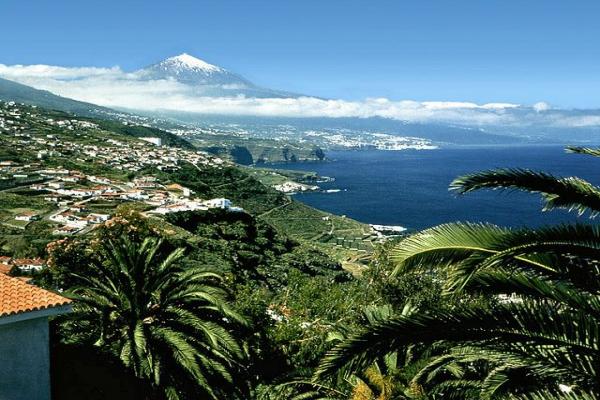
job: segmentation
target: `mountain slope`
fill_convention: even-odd
[[[241,96],[261,98],[276,98],[299,97],[300,95],[288,92],[275,90],[259,87],[243,77],[237,74],[187,54],[184,53],[167,59],[134,72],[142,79],[151,80],[161,79],[172,80],[190,86],[193,91],[202,96],[219,97]]]
[[[240,76],[225,69],[208,63],[185,53],[178,56],[168,58],[158,63],[154,64],[139,71],[150,79],[166,79],[171,78],[183,83],[190,85],[227,85],[240,87],[240,89],[254,87],[252,83]]]
[[[7,101],[12,101],[45,108],[73,113],[82,116],[97,116],[113,111],[107,108],[84,102],[74,100],[56,95],[48,91],[35,89],[25,85],[1,78],[0,79],[0,100]]]
[[[107,108],[55,95],[47,91],[35,89],[31,87],[8,80],[0,78],[0,101],[21,103],[25,104],[76,115],[82,117],[88,117],[101,118],[98,123],[105,128],[128,136],[139,137],[158,137],[162,139],[164,145],[193,149],[194,147],[191,143],[169,132],[159,129],[145,126],[135,125],[126,125],[114,119],[115,111]],[[64,116],[68,118],[69,114]]]

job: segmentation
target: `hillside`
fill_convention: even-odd
[[[195,148],[191,143],[186,140],[181,138],[176,135],[161,129],[139,125],[124,124],[118,121],[104,119],[95,121],[103,128],[109,131],[137,138],[150,137],[156,137],[162,139],[162,145],[179,147],[192,150]]]
[[[56,95],[48,91],[35,89],[31,87],[15,82],[6,79],[0,78],[0,100],[8,102],[11,101],[42,107],[51,110],[58,110],[68,112],[82,116],[98,116],[112,111],[110,109],[92,104],[78,101]]]
[[[8,80],[0,78],[0,101],[20,103],[43,108],[50,117],[67,118],[71,115],[62,115],[55,111],[60,111],[82,117],[100,118],[93,121],[109,131],[135,137],[157,137],[162,139],[162,144],[193,149],[193,145],[173,134],[161,129],[139,125],[125,125],[114,117],[125,115],[107,108],[55,95],[47,91],[40,90]]]
[[[377,238],[366,225],[311,208],[269,187],[240,167],[207,153],[181,147],[155,146],[125,132],[118,126],[104,121],[23,105],[0,102],[0,254],[4,261],[2,273],[10,273],[49,289],[63,292],[77,284],[74,276],[92,276],[103,254],[97,246],[123,236],[138,242],[150,237],[160,238],[164,250],[179,248],[183,250],[182,268],[206,267],[221,275],[233,308],[250,321],[242,336],[248,339],[249,363],[238,374],[250,374],[255,385],[264,385],[267,392],[273,382],[294,374],[295,368],[310,369],[329,346],[327,336],[336,324],[353,321],[372,295],[362,277]],[[129,399],[126,373],[115,381],[115,364],[110,355],[82,338],[91,331],[57,321],[53,326],[53,381],[60,399],[98,398]],[[37,263],[39,270],[22,270],[21,262]],[[119,391],[106,390],[113,384],[119,387]],[[246,393],[239,398],[255,398]]]
[[[41,238],[49,239],[48,233],[61,227],[46,219],[53,213],[69,207],[58,208],[48,195],[48,182],[59,182],[65,201],[75,203],[85,200],[97,210],[110,214],[122,204],[139,202],[144,210],[182,203],[196,204],[196,199],[227,198],[253,216],[271,225],[290,238],[315,245],[341,260],[350,252],[371,251],[375,238],[367,225],[319,211],[300,203],[264,184],[237,166],[207,153],[199,152],[185,144],[178,147],[166,146],[156,147],[138,139],[138,136],[161,133],[150,128],[125,125],[115,122],[90,118],[78,118],[70,114],[25,106],[2,104],[0,118],[0,159],[11,165],[1,170],[3,187],[16,196],[10,203],[39,204],[33,210],[45,215]],[[3,215],[6,226],[13,226],[16,214],[32,210],[7,207]],[[167,188],[174,183],[193,191],[193,198],[179,197]],[[49,168],[66,171],[70,177],[65,181],[61,174],[42,172]],[[105,192],[93,194],[98,182],[103,182]],[[24,225],[25,235],[29,235],[29,227],[37,227],[41,222]],[[40,183],[41,189],[30,190],[30,185]],[[43,250],[38,249],[30,256],[43,255]],[[6,252],[17,251],[9,247]]]

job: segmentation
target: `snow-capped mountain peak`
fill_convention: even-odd
[[[201,70],[207,72],[222,72],[225,70],[223,68],[213,65],[193,56],[186,53],[182,53],[182,54],[168,58],[159,64],[163,64],[165,67],[189,69],[196,70]]]
[[[288,93],[259,87],[237,74],[186,53],[182,53],[133,72],[142,79],[153,80],[165,80],[174,81],[189,86],[197,95],[212,97],[230,97],[235,96],[258,97],[295,97],[295,94]]]
[[[199,89],[200,85],[205,92],[208,89],[214,91],[215,88],[205,88],[208,86],[213,86],[220,90],[224,87],[230,87],[241,88],[254,87],[251,83],[240,76],[218,66],[209,63],[186,53],[167,58],[155,64],[151,65],[136,72],[141,76],[150,79],[171,79],[194,87]]]

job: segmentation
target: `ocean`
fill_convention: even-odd
[[[540,170],[561,176],[578,176],[600,185],[600,158],[566,153],[561,146],[521,146],[516,147],[490,147],[444,148],[433,150],[377,151],[341,151],[328,153],[329,162],[317,163],[295,163],[276,166],[280,168],[313,171],[321,175],[335,178],[334,182],[319,184],[324,190],[341,190],[330,193],[309,193],[294,195],[296,199],[319,209],[352,218],[365,223],[402,226],[410,230],[418,230],[444,223],[456,221],[487,222],[510,227],[537,226],[566,222],[589,222],[587,216],[580,217],[564,210],[542,212],[542,203],[539,195],[517,192],[485,191],[459,196],[448,191],[448,185],[456,176],[497,167],[519,167]]]

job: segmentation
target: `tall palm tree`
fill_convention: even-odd
[[[477,386],[481,399],[502,398],[551,399],[558,398],[596,398],[600,392],[600,227],[596,225],[565,225],[535,229],[509,229],[487,224],[452,223],[439,226],[417,233],[400,242],[393,254],[397,264],[394,273],[443,270],[447,278],[445,285],[445,294],[485,293],[497,299],[499,303],[492,307],[464,304],[448,311],[431,310],[416,314],[396,316],[356,334],[331,350],[323,360],[316,375],[317,380],[343,371],[356,371],[371,363],[376,358],[415,343],[429,345],[443,343],[449,346],[449,350],[426,366],[414,379],[418,384],[426,377],[454,364],[473,366],[483,362],[488,370],[479,382],[455,380],[446,381],[445,385],[456,385],[455,393],[459,398],[464,386]],[[600,188],[577,177],[558,178],[548,174],[522,169],[499,169],[457,178],[450,187],[463,194],[480,189],[518,189],[542,194],[546,209],[563,208],[593,215],[600,213]],[[569,148],[570,152],[600,156],[599,149]]]
[[[148,238],[139,244],[124,237],[115,239],[107,239],[102,245],[102,261],[93,266],[93,274],[74,277],[80,284],[68,293],[76,302],[72,323],[84,331],[87,338],[116,356],[132,371],[139,383],[140,397],[146,399],[186,399],[189,393],[194,393],[194,398],[216,398],[221,397],[213,385],[215,381],[224,386],[232,386],[232,371],[244,354],[231,329],[245,321],[228,306],[221,276],[204,268],[193,266],[182,267],[183,248],[163,255],[160,239]]]

